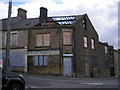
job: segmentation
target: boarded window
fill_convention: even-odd
[[[44,40],[44,46],[50,46],[50,34],[44,34],[44,38],[43,36]]]
[[[63,32],[63,44],[66,45],[71,45],[71,32]]]
[[[9,44],[13,45],[17,45],[17,33],[11,33],[11,43]]]
[[[91,48],[94,49],[95,49],[95,43],[94,39],[91,39]]]
[[[40,34],[36,36],[36,46],[50,46],[50,34]]]
[[[84,18],[83,21],[83,29],[86,30],[87,30],[86,24],[86,20]]]
[[[38,56],[34,56],[34,65],[37,66],[38,66]]]
[[[39,66],[43,66],[44,65],[44,61],[43,57],[45,56],[38,56],[39,62]]]
[[[106,45],[105,48],[105,53],[108,53],[108,49]]]
[[[48,64],[48,57],[46,56],[43,57],[44,61],[43,59],[44,63],[43,61],[44,66],[47,66]]]
[[[109,60],[107,58],[105,61],[105,68],[109,68]]]
[[[87,49],[88,45],[87,42],[88,44],[87,38],[88,37],[84,36],[84,47],[86,47]]]
[[[42,35],[38,35],[37,34],[36,39],[37,46],[42,46],[43,41],[42,40]]]
[[[18,44],[18,32],[16,30],[15,32],[11,32],[10,35],[10,45],[13,45],[14,46]],[[5,38],[4,42],[5,40],[4,45],[6,45],[7,35],[7,33],[5,33]]]
[[[48,56],[44,56],[40,55],[42,56],[34,56],[34,65],[37,66],[47,66],[48,64]]]
[[[92,65],[93,67],[97,67],[97,58],[98,57],[94,56],[92,58]]]

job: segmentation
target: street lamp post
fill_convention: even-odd
[[[12,0],[9,0],[9,6],[8,13],[8,17],[7,30],[6,43],[6,53],[5,66],[5,71],[9,72],[10,70],[10,31],[11,27],[10,29],[11,20],[11,16],[12,4]]]

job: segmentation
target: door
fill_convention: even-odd
[[[63,67],[64,71],[63,69],[64,73],[63,71],[64,75],[65,76],[72,76],[72,58],[70,57],[64,57],[63,60]]]

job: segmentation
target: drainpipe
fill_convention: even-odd
[[[77,77],[77,73],[76,62],[76,38],[75,35],[76,37],[75,33],[76,31],[74,27],[73,29],[73,67],[74,77]]]

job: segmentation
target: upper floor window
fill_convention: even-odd
[[[87,48],[88,46],[88,41],[86,36],[84,36],[84,47]]]
[[[106,45],[104,48],[105,48],[105,53],[108,53],[108,49]]]
[[[18,43],[18,32],[16,30],[15,32],[11,32],[10,35],[10,45],[13,46],[17,45]],[[5,33],[5,46],[6,44],[7,33]]]
[[[86,24],[86,20],[84,18],[83,21],[83,29],[86,30],[87,30]]]
[[[39,34],[37,35],[36,36],[36,46],[50,46],[50,34]]]
[[[11,33],[11,43],[9,44],[13,45],[17,45],[17,32],[13,32],[15,33]]]
[[[91,48],[94,49],[95,49],[95,40],[93,39],[91,39]]]
[[[63,32],[63,44],[66,45],[71,45],[72,44],[71,33],[72,32]]]

